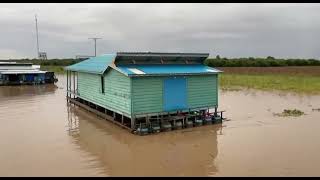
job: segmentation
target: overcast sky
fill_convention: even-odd
[[[38,14],[38,22],[40,51],[46,51],[49,58],[61,58],[68,57],[73,58],[77,55],[94,55],[94,42],[87,38],[92,37],[102,37],[103,39],[97,41],[97,54],[111,53],[119,51],[146,51],[169,52],[195,52],[208,53],[212,56],[219,55],[223,57],[261,57],[272,56],[277,57],[320,58],[320,4],[101,4],[0,4],[0,59],[17,58],[35,58],[37,52],[36,47],[35,14]]]

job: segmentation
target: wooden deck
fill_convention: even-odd
[[[146,122],[135,123],[135,121],[130,121],[134,123],[133,127],[130,122],[129,124],[124,122],[124,115],[118,114],[118,119],[115,118],[117,117],[115,112],[110,112],[114,115],[112,116],[107,114],[106,112],[111,110],[97,108],[99,107],[94,104],[78,98],[75,98],[67,97],[67,101],[82,108],[83,108],[88,111],[95,114],[100,117],[120,126],[121,127],[128,130],[130,132],[135,134],[139,134],[139,132],[136,132],[139,126],[141,130],[141,125],[142,125],[147,128],[149,123],[150,124],[157,122],[162,124],[163,123],[173,123],[171,130],[176,130],[175,125],[177,121],[183,122],[182,123],[182,127],[178,129],[183,129],[195,127],[200,127],[194,123],[193,122],[194,125],[190,127],[186,122],[190,120],[193,121],[195,120],[191,120],[197,116],[192,114],[182,115],[170,116],[170,115],[165,119],[159,116],[157,117],[160,117],[156,119],[149,117],[146,118]],[[212,123],[208,124],[204,123],[200,126],[204,125],[208,125],[218,123],[221,121],[212,121]],[[165,129],[161,128],[159,132],[165,132]],[[145,134],[154,134],[151,132],[149,132]],[[225,119],[223,118],[222,117],[221,122]],[[221,113],[225,111],[220,112]]]
[[[97,110],[93,108],[91,108],[91,107],[80,102],[75,99],[68,97],[67,96],[68,101],[72,103],[89,111],[90,112],[91,112],[102,118],[107,120],[111,122],[120,126],[121,127],[126,129],[130,131],[130,132],[133,131],[130,127],[128,127],[123,124],[119,122],[115,121],[114,117],[111,116]]]

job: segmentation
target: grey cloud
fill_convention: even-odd
[[[5,4],[0,7],[0,33],[1,37],[0,46],[0,58],[28,57],[33,58],[36,54],[34,14],[37,13],[39,21],[40,48],[48,53],[49,58],[73,57],[80,54],[85,55],[93,55],[93,42],[87,38],[95,35],[104,38],[98,41],[98,50],[100,54],[119,51],[133,51],[208,52],[214,56],[218,54],[227,57],[270,56],[284,57],[320,58],[319,44],[320,4],[34,4],[30,5],[22,4]]]

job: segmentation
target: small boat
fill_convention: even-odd
[[[47,71],[45,74],[45,80],[44,78],[45,82],[46,83],[54,83],[58,82],[58,80],[55,75],[54,72]]]
[[[55,77],[54,72],[44,71],[40,70],[40,65],[34,65],[31,63],[27,63],[5,62],[0,62],[0,85],[20,85],[27,84],[31,85],[40,84],[54,83],[57,82],[57,78]]]

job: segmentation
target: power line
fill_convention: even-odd
[[[94,40],[94,44],[95,54],[94,56],[96,56],[96,40],[99,39],[103,39],[101,38],[93,37],[95,38],[87,38],[90,39]]]

